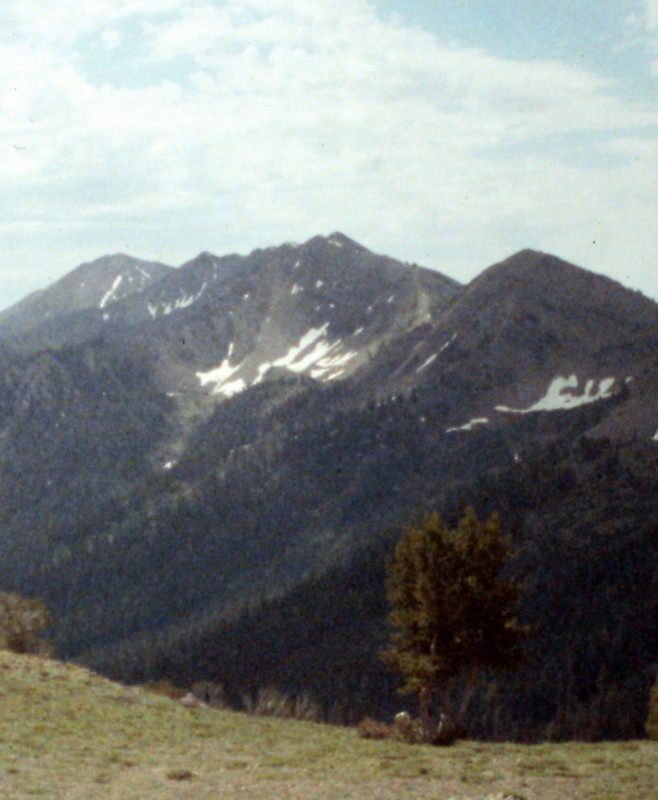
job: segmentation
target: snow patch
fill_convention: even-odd
[[[446,433],[456,432],[461,431],[468,431],[472,430],[475,426],[489,423],[489,418],[476,418],[471,420],[463,425],[458,427],[453,427],[446,429]]]
[[[575,373],[568,377],[560,376],[554,378],[543,397],[533,405],[525,409],[516,409],[505,406],[496,406],[496,410],[501,412],[525,414],[540,411],[564,410],[574,408],[600,400],[611,396],[616,379],[613,377],[600,380],[596,389],[597,381],[591,379],[587,381],[583,393],[578,393],[579,379]]]
[[[330,323],[325,323],[322,327],[312,328],[303,335],[296,344],[290,346],[285,354],[271,361],[265,362],[256,367],[249,365],[244,361],[235,365],[230,364],[234,349],[234,343],[230,344],[227,355],[218,367],[207,372],[196,373],[201,385],[216,384],[213,393],[222,394],[227,397],[246,389],[248,385],[255,385],[261,382],[269,370],[274,367],[282,367],[297,373],[306,372],[314,378],[328,381],[338,379],[345,371],[344,366],[358,355],[357,351],[341,352],[342,339],[330,342],[326,337]],[[249,381],[243,376],[254,376],[255,369],[255,377]],[[237,373],[244,368],[243,375],[238,378]]]
[[[144,276],[147,280],[151,280],[151,275],[142,268],[139,266],[135,264],[134,266],[136,270]]]
[[[110,289],[103,297],[100,302],[99,308],[104,309],[106,305],[114,299],[115,299],[115,294],[121,283],[123,279],[123,275],[118,275],[115,279]]]
[[[227,356],[218,367],[207,372],[196,372],[197,376],[203,386],[209,383],[222,384],[226,381],[236,372],[240,369],[241,364],[232,367]],[[217,391],[220,391],[218,385]]]
[[[415,372],[419,373],[428,367],[437,358],[438,354],[434,352]]]
[[[299,294],[303,292],[303,287],[295,283],[292,288],[290,294],[293,296]]]
[[[446,350],[449,345],[456,340],[458,334],[454,333],[448,341],[440,348],[439,353],[441,353]]]
[[[207,282],[204,282],[199,291],[195,294],[181,297],[172,302],[166,303],[159,306],[147,303],[147,309],[153,320],[159,315],[166,316],[178,310],[189,307],[201,298],[207,287]]]

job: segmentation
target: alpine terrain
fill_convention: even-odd
[[[467,286],[429,269],[376,254],[340,233],[237,255],[202,254],[177,268],[116,254],[93,261],[0,314],[0,588],[43,599],[53,614],[52,638],[57,654],[123,680],[138,682],[166,677],[187,687],[199,679],[219,683],[236,706],[267,686],[320,703],[325,719],[352,723],[367,715],[386,717],[402,707],[395,676],[386,672],[377,655],[387,640],[384,566],[406,522],[434,509],[452,524],[469,505],[481,516],[497,511],[515,546],[510,570],[525,580],[519,619],[535,628],[522,668],[483,684],[471,710],[470,732],[488,738],[622,738],[641,734],[658,655],[658,304],[612,281],[545,254],[526,250],[488,268]]]

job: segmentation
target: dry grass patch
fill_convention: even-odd
[[[264,798],[318,800],[396,800],[400,798],[494,798],[505,793],[529,800],[562,800],[566,798],[658,800],[655,776],[658,769],[658,742],[524,746],[462,742],[445,749],[360,739],[354,730],[294,721],[254,717],[210,709],[187,709],[169,698],[118,685],[82,669],[52,661],[0,652],[0,796],[20,800],[31,798],[54,800],[212,800],[227,798]]]

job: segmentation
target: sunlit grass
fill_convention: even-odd
[[[122,800],[196,799],[251,797],[303,798],[309,800],[433,797],[478,798],[501,796],[505,792],[533,800],[580,798],[639,800],[657,799],[658,743],[645,741],[598,744],[533,745],[462,743],[443,749],[360,739],[352,729],[244,715],[208,709],[188,709],[167,698],[116,684],[73,666],[0,652],[0,796],[14,799],[75,800],[103,798]]]

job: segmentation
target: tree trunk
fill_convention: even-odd
[[[419,709],[421,728],[421,734],[423,742],[433,742],[436,737],[437,731],[437,724],[433,709],[434,681],[428,681],[421,689],[419,695]]]
[[[472,667],[468,672],[466,685],[463,692],[462,701],[455,720],[455,723],[458,729],[463,730],[464,726],[463,721],[469,705],[475,691],[477,685],[478,671],[478,667]]]

